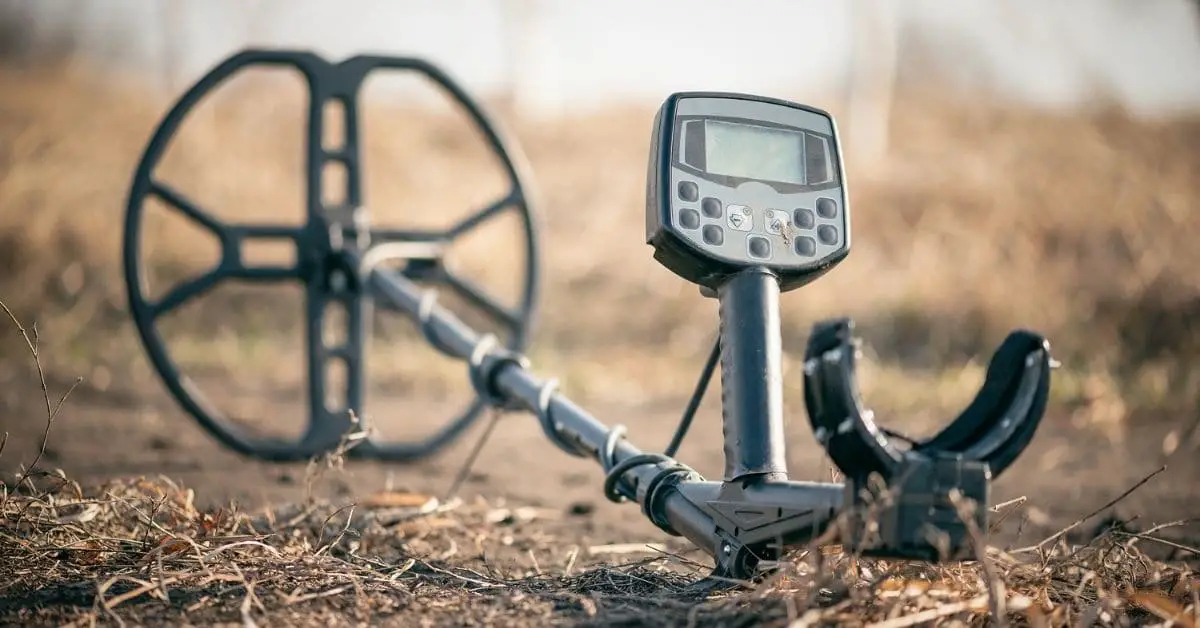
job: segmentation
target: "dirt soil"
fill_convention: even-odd
[[[119,272],[123,196],[142,146],[167,103],[133,81],[85,79],[67,68],[1,68],[0,85],[0,298],[37,331],[52,398],[82,378],[53,423],[42,455],[46,409],[31,357],[17,334],[0,334],[0,476],[9,492],[0,516],[0,623],[26,625],[77,623],[323,625],[540,625],[558,622],[612,625],[784,625],[813,608],[825,625],[904,619],[919,611],[980,624],[990,611],[977,600],[988,584],[977,570],[911,573],[904,582],[960,582],[952,600],[918,596],[889,606],[863,602],[881,587],[877,563],[838,562],[846,588],[860,592],[850,607],[829,583],[780,586],[731,601],[678,596],[704,572],[705,558],[650,525],[635,506],[604,502],[598,465],[557,452],[528,415],[504,416],[454,500],[445,495],[484,424],[433,458],[409,466],[351,462],[309,484],[306,465],[274,465],[243,459],[223,449],[189,420],[150,373],[129,324]],[[1112,566],[1108,546],[1085,568],[1074,546],[1037,573],[997,555],[1015,590],[1045,605],[1049,625],[1162,618],[1163,607],[1138,596],[1153,589],[1195,615],[1193,554],[1200,541],[1200,435],[1191,429],[1200,408],[1200,247],[1200,117],[1136,121],[1118,111],[1044,112],[932,96],[918,90],[898,103],[894,154],[883,164],[851,164],[857,248],[845,264],[821,282],[784,300],[789,456],[793,479],[827,480],[832,474],[803,419],[796,362],[811,322],[828,315],[854,315],[867,342],[865,397],[890,427],[918,435],[934,430],[974,394],[985,357],[1011,327],[1028,326],[1048,334],[1064,366],[1056,372],[1053,405],[1029,451],[995,484],[994,503],[1027,496],[989,539],[996,548],[1030,545],[1091,514],[1063,538],[1083,544],[1099,534],[1139,567]],[[650,111],[623,111],[553,124],[512,123],[542,188],[544,296],[532,358],[540,374],[562,377],[566,392],[606,424],[625,424],[638,447],[658,451],[668,442],[712,337],[712,306],[653,263],[641,240],[640,201]],[[263,429],[292,433],[304,420],[298,293],[221,288],[165,324],[173,355],[206,392]],[[285,82],[234,94],[198,115],[163,167],[167,177],[224,219],[283,221],[300,218],[298,100]],[[429,114],[371,109],[367,121],[368,196],[382,222],[448,218],[423,207],[479,207],[495,196],[485,159],[455,121]],[[412,329],[378,322],[368,419],[384,438],[411,438],[461,408],[467,388],[462,365],[437,360],[412,340]],[[146,229],[151,284],[174,283],[215,260],[214,247],[186,225],[165,220]],[[510,231],[482,238],[457,260],[466,273],[512,298],[518,260]],[[168,586],[163,566],[137,562],[166,552],[163,539],[187,537],[211,555],[240,540],[268,543],[247,524],[279,532],[268,549],[290,558],[270,562],[248,545],[228,550],[229,561],[189,563]],[[678,456],[707,477],[719,477],[723,459],[715,389]],[[381,495],[431,496],[458,509],[422,514],[382,532],[345,514],[351,505],[368,514]],[[1162,564],[1130,551],[1130,537],[1179,520],[1144,545]],[[15,480],[37,459],[34,496]],[[83,506],[54,474],[82,485]],[[170,524],[147,512],[170,501]],[[85,520],[63,512],[65,501],[90,513]]]
[[[165,475],[196,491],[198,504],[214,508],[233,500],[249,509],[296,502],[303,496],[305,465],[264,463],[248,460],[226,450],[190,421],[163,392],[150,389],[127,393],[109,393],[102,396],[74,393],[54,425],[42,466],[63,469],[70,478],[89,484],[122,477]],[[1120,439],[1111,439],[1102,432],[1075,424],[1060,411],[1050,412],[1028,452],[996,482],[995,503],[1025,496],[1039,513],[1024,532],[1031,536],[1053,531],[1098,508],[1170,461],[1168,469],[1124,500],[1109,515],[1125,520],[1144,519],[1146,525],[1200,516],[1200,454],[1164,456],[1164,441],[1179,440],[1182,424],[1170,421],[1146,421]],[[506,415],[484,447],[459,495],[466,497],[502,498],[516,504],[550,508],[559,512],[586,511],[583,543],[662,541],[668,538],[643,519],[636,507],[610,505],[601,494],[603,475],[596,463],[564,455],[547,443],[534,417],[524,414]],[[345,502],[390,487],[437,495],[447,492],[487,421],[486,416],[465,438],[439,455],[409,466],[353,461],[325,487],[328,496]],[[627,424],[631,441],[648,451],[661,450],[670,439],[683,405],[647,407],[613,403],[589,405],[586,410],[611,425]],[[460,404],[417,399],[383,398],[374,401],[374,425],[382,436],[411,433],[405,423],[444,421],[460,408]],[[711,395],[678,457],[708,477],[720,477],[723,461],[719,411],[712,402]],[[798,400],[792,402],[788,428],[790,466],[794,479],[829,480],[832,466],[814,441]],[[22,407],[22,415],[31,417],[10,434],[4,457],[8,468],[33,460],[43,431],[36,420],[38,405]],[[301,421],[304,410],[299,389],[291,397],[276,401],[276,421]]]

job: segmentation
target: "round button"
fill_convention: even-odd
[[[686,208],[681,210],[680,209],[679,218],[680,225],[688,229],[697,229],[700,225],[700,214],[694,209]]]
[[[806,236],[795,238],[795,250],[797,254],[806,257],[812,257],[816,252],[816,244],[813,238]]]
[[[811,229],[815,224],[815,216],[811,210],[803,208],[794,209],[793,223],[799,228],[806,229]]]
[[[722,205],[719,199],[711,197],[705,197],[701,203],[701,210],[706,217],[711,218],[720,218],[722,214]]]
[[[699,192],[697,184],[691,181],[683,181],[678,184],[677,192],[680,198],[681,199],[688,202],[695,202],[699,197]]]
[[[722,228],[716,225],[710,225],[705,226],[702,231],[702,236],[705,243],[715,246],[719,246],[723,244],[724,237]]]
[[[823,218],[830,219],[837,216],[838,207],[836,202],[832,199],[823,197],[817,200],[816,205],[817,213]]]
[[[829,225],[823,225],[817,229],[817,233],[818,237],[823,244],[832,245],[837,243],[838,239],[838,233],[837,229]]]
[[[769,258],[771,253],[770,242],[765,238],[758,236],[751,236],[749,239],[748,248],[751,256],[759,258]]]

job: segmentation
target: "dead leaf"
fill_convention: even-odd
[[[86,523],[94,519],[100,513],[100,507],[95,504],[77,505],[61,506],[56,509],[59,511],[58,518],[59,523]],[[64,509],[68,512],[63,513]]]
[[[1026,616],[1029,621],[1030,625],[1036,628],[1049,628],[1051,625],[1050,620],[1042,610],[1034,604],[1024,610]]]
[[[1171,598],[1178,600],[1186,600],[1192,588],[1191,584],[1191,580],[1188,574],[1184,573],[1179,575],[1169,594]]]
[[[173,537],[166,537],[160,542],[159,546],[163,554],[173,554],[185,551],[191,547],[191,543],[185,540]]]
[[[359,501],[359,506],[363,508],[427,508],[432,501],[436,505],[436,498],[425,494],[410,492],[399,492],[389,491],[370,495]]]
[[[227,519],[227,513],[224,508],[218,508],[213,514],[206,513],[202,514],[196,526],[201,538],[214,536],[216,532]]]
[[[75,564],[86,565],[94,565],[102,563],[106,560],[108,553],[98,541],[92,540],[85,540],[73,544],[63,551],[64,557]]]
[[[1195,622],[1183,606],[1156,592],[1144,591],[1139,591],[1131,594],[1129,599],[1132,603],[1164,620],[1172,621],[1182,628],[1196,628]]]
[[[168,536],[163,536],[159,540],[156,546],[141,556],[138,563],[142,565],[147,564],[161,557],[180,553],[189,549],[192,545],[187,541],[176,537]]]

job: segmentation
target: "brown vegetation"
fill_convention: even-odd
[[[227,622],[309,625],[446,625],[765,626],[926,625],[954,620],[984,626],[997,599],[1010,623],[1035,626],[1196,624],[1200,579],[1184,567],[1152,558],[1140,546],[1154,544],[1155,534],[1129,534],[1115,527],[1084,545],[1057,541],[1012,551],[990,548],[986,562],[940,566],[857,558],[832,545],[795,552],[766,581],[725,593],[705,594],[691,584],[706,575],[703,557],[680,543],[661,548],[571,544],[570,522],[556,513],[481,501],[446,501],[412,493],[382,493],[342,507],[319,501],[252,513],[233,508],[200,510],[193,503],[195,493],[164,478],[122,480],[84,489],[67,477],[49,476],[28,483],[42,488],[10,494],[0,504],[0,600],[0,621],[25,625],[115,623],[212,625]],[[649,558],[620,558],[626,551]]]
[[[1193,357],[1200,346],[1200,251],[1193,243],[1200,230],[1200,116],[1146,122],[1116,112],[1041,112],[922,93],[898,100],[890,159],[869,169],[850,163],[856,246],[849,260],[824,280],[785,298],[785,343],[791,355],[800,351],[810,322],[821,316],[853,315],[880,361],[922,369],[955,368],[990,351],[1011,326],[1031,327],[1049,335],[1069,374],[1102,374],[1147,408],[1194,399]],[[76,71],[39,67],[0,70],[0,293],[22,314],[60,331],[53,355],[79,369],[101,363],[119,375],[143,368],[126,322],[118,256],[125,197],[140,150],[167,106],[167,99],[114,77],[86,77]],[[618,387],[701,359],[713,329],[712,305],[654,263],[642,241],[640,213],[650,111],[622,111],[578,120],[516,125],[514,134],[531,160],[540,198],[545,285],[534,353],[552,369],[574,362],[584,384],[592,362],[620,368],[596,376]],[[301,92],[296,81],[279,81],[263,89],[248,81],[190,118],[162,166],[163,177],[224,218],[298,221],[302,214]],[[503,190],[489,157],[461,119],[373,106],[366,113],[367,201],[379,222],[395,225],[447,224]],[[222,286],[214,296],[184,310],[169,325],[170,338],[210,338],[231,325],[245,334],[276,334],[298,318],[298,292],[280,292],[278,304]],[[153,207],[146,242],[153,281],[165,281],[215,259],[215,249],[171,216]],[[512,223],[483,230],[456,260],[501,295],[515,295]],[[687,368],[651,394],[686,392],[694,368]],[[269,306],[269,325],[250,319]]]

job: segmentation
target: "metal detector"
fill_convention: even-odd
[[[413,320],[432,347],[465,363],[476,398],[432,438],[416,443],[369,440],[349,451],[355,457],[400,461],[427,457],[453,442],[488,407],[526,411],[536,418],[549,441],[569,455],[596,460],[605,472],[603,492],[612,502],[634,501],[653,524],[668,534],[685,537],[715,558],[714,575],[743,581],[790,548],[832,537],[859,554],[931,561],[977,557],[977,534],[986,528],[990,483],[1028,446],[1046,408],[1052,363],[1047,339],[1028,331],[1013,331],[991,359],[982,389],[970,405],[937,436],[906,445],[894,443],[863,405],[856,381],[857,340],[848,318],[815,324],[804,355],[804,399],[814,434],[847,479],[841,484],[790,480],[785,456],[779,295],[816,280],[848,256],[851,244],[850,210],[837,128],[831,115],[819,109],[760,96],[726,93],[677,93],[668,98],[655,117],[647,177],[646,236],[656,260],[718,302],[720,334],[675,437],[663,453],[644,452],[625,439],[623,426],[608,427],[558,392],[555,380],[535,376],[523,352],[528,341],[537,293],[537,236],[522,158],[475,101],[442,70],[421,59],[361,55],[335,64],[305,51],[246,50],[217,65],[180,99],[154,133],[133,180],[125,224],[124,262],[131,315],[152,363],[173,396],[215,439],[244,455],[272,461],[304,460],[332,450],[351,426],[350,415],[365,416],[367,319],[376,303]],[[155,167],[187,112],[218,84],[246,66],[291,65],[306,77],[311,96],[307,152],[307,222],[299,228],[223,224],[154,176]],[[428,76],[459,102],[504,164],[511,186],[505,196],[446,232],[372,230],[360,208],[363,202],[357,117],[359,91],[365,77],[374,70],[414,71]],[[306,435],[294,442],[257,438],[239,429],[210,404],[171,359],[155,326],[157,318],[224,281],[300,281],[306,288],[309,412]],[[146,300],[138,245],[143,203],[154,195],[219,237],[223,255],[217,268],[152,302]],[[517,211],[523,219],[527,260],[521,309],[509,312],[442,264],[444,250],[460,235],[499,211]],[[693,419],[698,400],[720,364],[725,462],[723,478],[709,480],[673,458]],[[482,306],[514,333],[507,344],[471,328],[416,282],[437,281]],[[299,262],[287,268],[248,267],[239,259],[240,244],[250,238],[282,238],[295,243]],[[349,173],[345,206],[322,205],[320,170],[327,160],[341,161]],[[329,359],[343,359],[348,367],[347,408],[327,408],[322,372]],[[346,344],[326,347],[319,332],[326,303],[343,303],[350,314]],[[334,151],[322,146],[322,111],[330,99],[344,104],[346,142]]]

